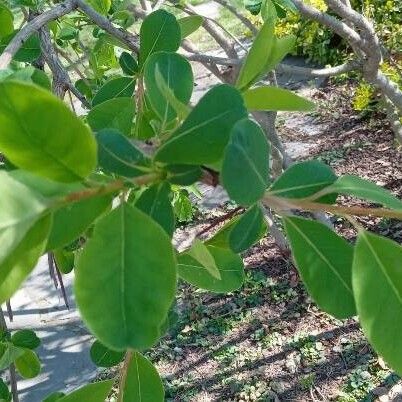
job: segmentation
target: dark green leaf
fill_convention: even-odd
[[[61,398],[65,396],[65,393],[61,392],[54,392],[46,397],[42,402],[53,402],[60,401]]]
[[[123,204],[98,221],[95,226],[93,234],[80,255],[76,269],[75,290],[77,303],[83,319],[89,328],[102,343],[115,350],[124,350],[128,348],[139,349],[151,347],[160,336],[160,327],[164,321],[174,297],[176,286],[176,264],[170,239],[161,227],[139,209]],[[154,245],[147,248],[143,245]]]
[[[120,57],[119,59],[119,63],[121,67],[124,74],[131,76],[135,75],[138,71],[138,66],[137,62],[131,54],[127,52],[123,52]]]
[[[41,370],[41,364],[37,355],[35,352],[29,349],[25,349],[23,354],[15,360],[15,365],[20,375],[24,378],[30,379],[38,376]]]
[[[329,228],[319,222],[296,217],[287,217],[283,219],[295,262],[308,291],[321,309],[340,319],[351,317],[356,314],[356,310],[352,288],[352,277],[353,247]]]
[[[131,143],[126,137],[120,134],[117,130],[110,129],[100,130],[96,137],[98,144],[98,161],[99,165],[104,171],[127,177],[134,177],[145,173],[138,165],[145,160],[144,154],[133,145]]]
[[[188,186],[196,182],[200,179],[202,175],[202,171],[199,166],[183,165],[169,165],[164,168],[168,171],[168,176],[167,178],[170,183],[184,186]]]
[[[101,367],[111,367],[115,366],[124,360],[125,352],[123,351],[115,351],[111,350],[105,346],[97,340],[92,344],[90,351],[90,355],[91,359],[96,366]]]
[[[190,35],[201,27],[204,21],[203,17],[199,15],[192,15],[190,16],[184,17],[177,20],[181,30],[181,38],[183,39]]]
[[[11,338],[11,341],[14,345],[18,347],[32,349],[36,349],[40,344],[40,340],[37,336],[34,331],[27,329],[22,329],[24,330],[19,330],[14,333]]]
[[[401,273],[402,247],[394,241],[361,230],[358,237],[353,265],[352,282],[356,303],[357,311],[364,334],[377,352],[382,355],[391,368],[399,373],[402,373],[401,337],[402,309],[402,277]]]
[[[47,91],[35,86],[20,82],[7,81],[0,84],[0,151],[15,165],[31,172],[57,181],[66,182],[79,181],[88,176],[96,168],[96,143],[91,132],[79,118],[60,100]]]
[[[230,197],[238,203],[244,205],[249,205],[253,204],[262,198],[268,185],[269,173],[269,145],[265,135],[261,128],[254,122],[248,119],[243,119],[235,124],[232,130],[230,141],[225,150],[221,175],[221,180]]]
[[[12,400],[12,395],[8,388],[3,379],[0,378],[0,401],[9,402],[13,401]],[[1,22],[1,17],[0,20]]]
[[[123,97],[119,98],[113,99],[104,102],[92,108],[87,117],[88,124],[94,131],[98,131],[109,128],[110,129],[115,129],[126,135],[130,135],[134,116],[134,101],[132,98]]]
[[[220,280],[210,274],[206,268],[198,261],[187,253],[180,254],[178,257],[178,271],[181,278],[195,286],[200,288],[215,292],[224,293],[231,292],[237,289],[243,284],[244,278],[244,270],[243,263],[240,257],[228,249],[215,247],[210,245],[208,249],[214,258],[220,273],[221,278]]]
[[[128,77],[117,77],[119,78],[114,78],[105,83],[98,91],[95,95],[92,101],[92,106],[98,105],[106,101],[117,98],[131,98],[134,92],[135,82],[134,78]]]
[[[260,86],[262,87],[253,88],[248,90],[243,94],[246,106],[249,111],[257,111],[261,110],[272,111],[309,111],[314,110],[314,103],[297,95],[290,91],[282,88],[270,86]]]
[[[169,236],[172,236],[174,229],[174,222],[175,224],[173,209],[170,199],[171,191],[169,183],[165,182],[159,183],[151,186],[142,193],[134,205],[148,215],[164,229]]]
[[[70,273],[73,270],[75,261],[75,256],[73,252],[65,250],[66,249],[57,249],[53,251],[53,254],[57,267],[61,273],[66,274]]]
[[[140,402],[164,402],[164,391],[162,382],[156,369],[151,362],[138,352],[134,351],[128,368],[126,380],[122,402],[132,402],[136,401]]]
[[[175,52],[179,48],[181,40],[181,29],[174,15],[165,11],[165,10],[160,9],[147,16],[143,22],[140,29],[140,47],[139,64],[141,68],[144,66],[145,62],[150,55],[159,51]]]
[[[167,142],[160,147],[156,154],[155,159],[161,162],[179,164],[206,164],[216,162],[222,158],[224,149],[229,140],[231,130],[234,124],[239,120],[247,116],[247,113],[240,93],[234,88],[225,84],[221,84],[214,87],[206,93],[189,115],[182,125],[174,132]]]
[[[114,380],[109,380],[105,381],[97,382],[90,384],[86,385],[71,393],[57,400],[59,402],[104,402],[106,398],[109,394],[113,385]]]

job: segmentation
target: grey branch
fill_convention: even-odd
[[[31,20],[17,33],[4,50],[0,57],[0,69],[6,69],[14,56],[29,37],[49,22],[69,13],[77,7],[77,4],[75,0],[66,0],[65,2],[61,3],[49,10],[44,12]]]

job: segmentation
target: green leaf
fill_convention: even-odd
[[[131,98],[123,97],[106,101],[92,108],[87,117],[88,125],[96,132],[105,129],[115,129],[126,135],[130,135],[134,116],[134,100]]]
[[[121,67],[124,74],[131,76],[135,75],[138,71],[138,66],[137,62],[131,54],[127,52],[122,52],[122,53],[119,59],[119,63]]]
[[[47,209],[47,204],[45,199],[31,188],[18,181],[6,172],[0,170],[0,190],[1,194],[0,201],[0,266],[19,244],[29,230]]]
[[[352,288],[352,277],[353,247],[329,228],[319,222],[296,217],[287,217],[283,220],[290,244],[294,260],[309,293],[321,309],[339,319],[347,318],[356,314],[356,310]]]
[[[28,83],[32,83],[37,85],[47,90],[51,90],[51,83],[49,78],[45,72],[36,68],[32,66],[27,67],[16,71],[14,73],[7,77],[7,80],[16,80],[25,81]]]
[[[296,37],[292,35],[288,35],[279,39],[275,37],[271,52],[267,60],[266,64],[264,68],[263,73],[267,73],[275,68],[283,59],[294,47],[296,39]]]
[[[269,144],[264,133],[258,124],[248,119],[243,119],[235,124],[232,130],[230,141],[226,148],[224,156],[221,174],[221,180],[230,197],[238,203],[244,205],[249,205],[253,204],[262,198],[268,185],[269,173]]]
[[[113,196],[107,195],[106,196],[96,197],[83,200],[72,203],[57,210],[53,216],[53,223],[46,248],[48,250],[53,250],[58,249],[67,245],[78,238],[95,220],[111,207],[112,200]]]
[[[107,15],[111,7],[112,3],[112,1],[110,0],[87,0],[88,4],[93,8],[99,13],[103,15]]]
[[[198,261],[187,253],[178,254],[178,271],[181,278],[193,285],[199,288],[215,292],[222,293],[231,292],[238,289],[243,284],[244,278],[244,268],[243,263],[240,257],[230,250],[209,245],[207,247],[214,259],[220,273],[221,279],[218,279],[210,274],[206,268]]]
[[[102,103],[109,100],[117,98],[131,98],[134,92],[135,80],[131,77],[117,77],[119,78],[114,78],[105,83],[98,91],[95,95],[92,101],[92,105],[93,107]]]
[[[73,252],[65,250],[66,249],[57,249],[53,251],[53,254],[57,267],[61,273],[66,274],[70,273],[73,270],[75,262],[75,256]]]
[[[179,222],[190,222],[194,215],[193,207],[188,195],[188,191],[182,190],[177,192],[174,199],[173,204],[174,210],[176,217]]]
[[[213,256],[207,247],[203,242],[196,238],[193,242],[190,249],[186,253],[198,262],[203,267],[207,270],[210,275],[219,280],[222,280],[221,275]]]
[[[308,197],[312,195],[335,182],[337,177],[331,168],[327,165],[321,162],[313,160],[293,164],[273,183],[269,190],[269,194],[282,197],[291,198],[301,198]],[[330,199],[324,196],[325,200],[329,200]],[[334,197],[329,198],[333,201]]]
[[[177,21],[180,27],[181,33],[181,38],[183,39],[190,35],[199,29],[202,25],[204,21],[203,17],[199,15],[190,15],[192,16],[188,16],[178,19]]]
[[[0,401],[9,402],[13,401],[12,400],[12,395],[8,388],[3,379],[0,378]]]
[[[15,360],[23,354],[25,350],[23,348],[17,347],[10,343],[6,343],[4,344],[0,344],[1,348],[0,366],[0,370],[4,370],[10,366]]]
[[[339,178],[331,185],[322,191],[328,194],[335,193],[353,196],[374,202],[385,206],[392,209],[402,209],[402,201],[400,200],[385,189],[369,181],[353,175],[346,175]]]
[[[265,70],[264,70],[270,56],[274,42],[274,38],[275,18],[269,18],[264,24],[254,40],[252,45],[241,68],[236,84],[236,87],[240,89],[246,89],[254,83]]]
[[[57,400],[59,402],[104,402],[106,398],[109,394],[113,385],[114,380],[108,380],[106,381],[97,382],[86,385],[71,393]]]
[[[254,244],[260,237],[261,230],[264,224],[264,216],[260,206],[258,205],[254,205],[247,210],[245,214],[242,215],[233,228],[230,232],[229,237],[229,243],[230,247],[234,252],[239,253],[246,250]]]
[[[46,397],[42,402],[53,402],[60,401],[61,398],[65,396],[65,393],[61,392],[54,392]]]
[[[390,240],[361,230],[357,240],[352,273],[352,280],[358,316],[364,333],[376,352],[383,356],[385,360],[393,370],[402,373],[401,337],[402,307],[402,277],[401,273],[402,247],[398,244]]]
[[[138,209],[126,204],[122,204],[96,223],[93,234],[80,255],[76,269],[75,290],[77,303],[83,319],[88,327],[105,346],[118,350],[124,350],[128,348],[139,349],[151,347],[160,336],[160,327],[164,321],[174,298],[176,286],[176,263],[170,239],[162,228],[149,217]],[[147,248],[143,245],[153,245]]]
[[[0,303],[4,303],[5,301],[10,299],[13,294],[19,287],[35,266],[39,258],[44,252],[52,220],[49,214],[35,223],[12,253],[0,264]]]
[[[90,351],[90,355],[91,359],[96,366],[101,367],[107,367],[107,368],[115,366],[124,360],[125,352],[123,351],[115,351],[111,350],[105,346],[97,340],[92,344]]]
[[[163,228],[169,236],[173,235],[175,221],[173,209],[170,199],[171,191],[170,184],[166,182],[160,182],[162,183],[155,184],[151,186],[142,193],[134,205],[143,212],[147,214]]]
[[[149,360],[138,352],[134,351],[128,367],[122,402],[132,402],[136,401],[141,402],[164,402],[164,391],[162,382],[156,369]]]
[[[105,129],[96,134],[96,138],[98,145],[98,164],[104,171],[127,177],[133,177],[144,174],[144,172],[139,165],[145,161],[145,155],[139,150],[124,136],[116,130],[110,129]]]
[[[13,33],[14,31],[13,21],[14,19],[12,12],[7,8],[5,4],[0,4],[0,39],[9,35]]]
[[[39,57],[41,53],[39,37],[37,33],[35,33],[26,40],[24,42],[13,58],[13,60],[20,62],[33,62]],[[14,37],[18,31],[18,29],[11,34],[0,39],[0,54],[2,54],[9,43]],[[2,89],[0,92],[3,93]]]
[[[184,186],[188,186],[196,182],[200,179],[202,175],[202,171],[199,166],[183,165],[169,165],[165,167],[165,168],[168,173],[167,179],[168,179],[170,183]]]
[[[204,95],[183,123],[159,149],[155,155],[155,159],[161,162],[179,164],[207,164],[216,162],[222,158],[224,149],[229,140],[231,130],[234,124],[239,120],[247,116],[247,114],[241,94],[234,88],[225,84],[221,84],[214,87]],[[226,102],[221,102],[223,98]]]
[[[190,63],[182,56],[175,53],[159,52],[150,56],[147,61],[144,70],[144,78],[147,90],[147,95],[152,108],[162,121],[163,127],[178,116],[169,99],[165,94],[168,92],[183,105],[187,105],[191,97],[193,89],[193,75]],[[162,80],[166,88],[161,87],[160,83]]]
[[[34,331],[27,329],[22,329],[24,330],[19,330],[14,333],[11,338],[11,342],[16,346],[18,347],[31,349],[35,349],[40,346],[40,340],[37,336]]]
[[[29,349],[25,349],[23,354],[15,360],[15,365],[18,371],[23,378],[29,379],[38,376],[41,370],[41,364],[39,359],[36,353]]]
[[[60,100],[47,91],[35,86],[20,82],[7,81],[0,84],[0,151],[15,165],[38,175],[62,182],[80,181],[95,170],[97,157],[96,143],[92,134],[82,121]]]
[[[140,44],[139,63],[141,70],[150,55],[159,51],[175,52],[179,48],[181,40],[181,29],[174,15],[165,11],[165,10],[160,9],[153,12],[146,17],[143,22],[140,29]]]
[[[246,106],[249,111],[257,111],[261,110],[270,111],[311,111],[315,108],[314,103],[304,98],[299,96],[288,90],[282,88],[270,86],[260,86],[262,87],[253,88],[246,91],[243,94]]]

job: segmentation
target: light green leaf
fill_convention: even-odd
[[[246,89],[256,81],[264,71],[270,56],[274,42],[274,38],[275,18],[268,18],[265,22],[261,29],[254,40],[252,45],[242,66],[236,83],[237,88],[242,89]]]
[[[282,197],[291,198],[304,198],[312,195],[335,182],[337,177],[329,166],[321,162],[314,160],[294,163],[273,183],[269,190],[269,194]],[[331,203],[334,199],[334,197],[323,197],[322,202],[331,200]]]
[[[281,38],[277,38],[275,37],[271,52],[268,58],[264,68],[263,73],[267,73],[274,69],[293,48],[295,44],[296,37],[292,35],[288,35]]]
[[[174,298],[176,286],[176,263],[170,239],[161,227],[145,214],[136,208],[123,204],[96,222],[93,234],[80,255],[76,269],[75,292],[77,303],[83,319],[87,326],[104,345],[115,350],[150,348],[160,336],[160,327],[164,321]]]
[[[133,122],[135,105],[133,98],[123,97],[111,99],[93,107],[87,116],[88,125],[96,132],[105,129],[115,129],[126,135],[130,135]]]
[[[314,110],[314,103],[304,98],[299,96],[288,90],[282,88],[270,86],[260,86],[262,87],[253,88],[246,91],[243,94],[246,106],[249,111],[257,111],[261,110],[270,111],[309,111]]]
[[[269,144],[263,131],[256,123],[248,119],[243,119],[235,124],[232,130],[230,141],[225,150],[221,174],[221,180],[230,197],[238,203],[244,205],[249,205],[253,204],[262,198],[268,185],[269,173]]]
[[[95,95],[92,101],[92,106],[98,105],[106,101],[117,98],[131,98],[134,92],[135,80],[131,77],[117,77],[119,78],[114,78],[105,83],[98,91]],[[134,100],[131,101],[134,102]]]
[[[201,27],[204,21],[203,17],[199,15],[190,15],[192,16],[188,16],[178,19],[177,21],[180,27],[181,31],[181,38],[183,39],[190,35]]]
[[[208,249],[215,261],[220,273],[221,279],[218,279],[210,274],[206,268],[198,261],[187,253],[183,253],[178,256],[178,271],[181,278],[193,285],[199,288],[215,292],[222,293],[231,292],[238,289],[243,284],[244,278],[244,268],[242,260],[239,256],[228,249],[220,248],[209,245]]]
[[[128,368],[122,401],[123,402],[164,402],[164,391],[162,382],[156,369],[151,362],[138,352],[134,351]]]
[[[50,229],[52,220],[49,214],[35,223],[12,253],[0,265],[0,304],[11,298],[14,293],[20,286],[35,266],[38,260],[45,250],[46,243]]]
[[[2,343],[1,345],[0,343],[1,348],[0,349],[1,354],[0,359],[0,370],[4,370],[10,366],[14,361],[24,353],[24,349],[19,347],[14,346],[12,343]]]
[[[246,250],[254,244],[261,236],[261,231],[265,223],[263,213],[259,205],[254,205],[245,212],[238,220],[229,233],[229,243],[230,247],[234,252],[239,253]]]
[[[151,186],[143,192],[141,194],[135,204],[136,207],[148,215],[164,229],[169,236],[173,235],[175,221],[174,216],[173,208],[170,200],[171,192],[170,184],[166,182],[160,182],[162,183],[155,184]]]
[[[105,346],[97,340],[92,344],[90,351],[90,355],[91,359],[96,366],[101,367],[107,367],[107,368],[115,366],[124,360],[125,352],[123,351],[114,351],[110,349]]]
[[[160,9],[148,15],[143,22],[140,29],[140,46],[139,63],[141,70],[150,55],[159,51],[175,52],[179,48],[181,40],[181,29],[174,15],[164,10]]]
[[[36,86],[20,82],[7,81],[0,84],[0,151],[15,165],[38,175],[62,182],[80,181],[95,170],[97,157],[96,143],[92,134],[84,124],[63,102],[47,91]]]
[[[247,116],[247,112],[244,106],[243,100],[240,93],[234,88],[225,84],[221,84],[214,87],[204,95],[183,123],[159,149],[155,156],[156,160],[164,163],[185,164],[207,164],[216,162],[222,158],[224,149],[229,140],[231,130],[234,124],[239,120]]]
[[[75,256],[73,252],[60,248],[53,251],[54,260],[55,260],[57,267],[61,273],[66,274],[70,273],[73,270],[75,262]]]
[[[15,365],[20,375],[24,378],[29,379],[38,376],[41,370],[41,364],[39,359],[36,353],[29,349],[25,349],[23,354],[15,360]]]
[[[401,337],[402,309],[402,275],[401,271],[402,247],[395,242],[362,230],[357,239],[352,275],[352,280],[357,310],[361,326],[365,335],[377,353],[382,355],[391,368],[398,373],[402,373]]]
[[[150,56],[146,63],[144,71],[144,78],[147,90],[147,95],[150,102],[151,106],[162,122],[163,127],[177,117],[176,111],[169,98],[173,97],[183,105],[187,105],[191,97],[193,89],[193,75],[190,63],[182,56],[174,53],[158,52]]]
[[[290,244],[294,260],[309,293],[321,309],[340,319],[351,317],[356,314],[356,310],[352,288],[352,277],[353,247],[329,228],[319,222],[296,217],[287,217],[283,220]]]
[[[13,22],[14,18],[12,12],[7,8],[5,4],[0,4],[0,38],[6,37],[7,36],[13,33],[14,29]]]
[[[59,402],[104,402],[106,398],[109,394],[113,385],[114,380],[109,380],[105,381],[97,382],[90,384],[86,385],[71,393],[57,400]]]
[[[215,278],[219,280],[222,280],[220,273],[213,256],[207,247],[203,242],[196,238],[193,242],[190,249],[186,253],[201,264],[208,272],[210,274]]]
[[[106,15],[107,15],[109,10],[110,10],[112,2],[111,0],[87,0],[88,4],[98,12],[101,14]]]
[[[61,392],[54,392],[46,397],[42,402],[53,402],[60,401],[61,398],[65,396],[65,393]]]

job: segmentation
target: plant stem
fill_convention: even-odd
[[[118,398],[117,402],[123,402],[124,396],[124,390],[127,377],[128,368],[130,364],[133,357],[133,351],[129,350],[126,354],[124,362],[120,372],[120,377],[118,394]]]

